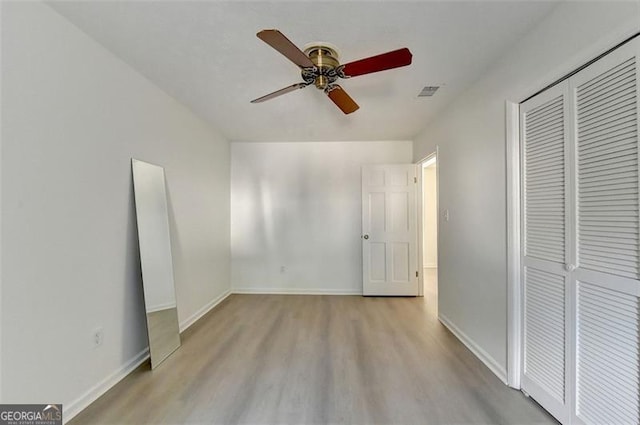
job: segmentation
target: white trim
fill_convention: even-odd
[[[423,163],[422,161],[422,169],[430,167],[432,165],[436,164],[436,157],[435,152],[427,158]]]
[[[436,310],[439,311],[440,297],[441,292],[439,287],[440,283],[440,270],[442,270],[440,266],[441,257],[440,253],[442,244],[441,239],[441,224],[440,216],[441,218],[440,207],[440,158],[439,145],[435,145],[436,165],[436,279],[437,291]]]
[[[350,143],[348,144],[357,143],[367,144],[372,143],[411,143],[413,146],[413,140],[409,139],[396,140],[392,139],[368,140],[355,140],[352,139],[348,140],[332,140],[322,141],[323,144],[340,143]],[[266,142],[262,139],[246,139],[242,140],[234,140],[230,141],[230,144],[251,144],[258,143],[281,144],[290,144],[296,142],[296,140]]]
[[[363,294],[361,290],[333,290],[309,288],[257,288],[236,288],[232,290],[232,294],[256,294],[289,295],[358,295],[362,296]]]
[[[147,314],[155,312],[172,308],[177,308],[176,302],[172,302],[166,303],[158,305],[157,305],[151,308],[148,308],[146,311]]]
[[[507,384],[506,371],[496,360],[485,351],[472,339],[462,331],[452,322],[441,313],[438,318],[441,323],[455,336],[477,357],[504,383]]]
[[[72,402],[63,406],[63,415],[64,423],[68,423],[75,416],[95,401],[123,379],[149,358],[149,349],[145,348],[128,361],[121,367],[113,373],[91,388],[81,396]]]
[[[182,321],[179,325],[180,333],[184,332],[186,330],[197,321],[232,294],[232,290],[227,290],[216,298],[212,300],[200,309],[193,314],[188,318]]]
[[[426,162],[430,160],[435,156],[437,159],[438,147],[436,144],[435,150],[432,151],[415,162],[417,164],[421,164]],[[437,165],[437,160],[436,163]]]
[[[141,351],[116,371],[91,388],[80,397],[64,406],[63,413],[64,422],[65,424],[122,380],[150,357],[148,346]],[[187,319],[180,324],[180,332],[183,332],[216,306],[233,293],[229,289],[200,309]]]
[[[423,210],[424,196],[423,179],[424,171],[422,164],[427,160],[423,159],[415,164],[418,165],[417,180],[416,206],[417,214],[417,236],[418,242],[417,246],[418,264],[419,275],[418,286],[418,297],[424,297],[424,245],[424,208]]]
[[[425,268],[431,268],[438,269],[438,265],[424,265],[424,216],[423,205],[424,201],[423,172],[423,168],[435,164],[436,168],[436,226],[437,230],[436,251],[436,261],[439,261],[440,237],[439,206],[439,146],[435,145],[435,150],[416,162],[419,166],[417,202],[416,202],[418,218],[418,236],[419,240],[418,247],[418,264],[420,272],[419,286],[418,291],[418,296],[424,297],[424,279],[425,277],[423,272]],[[435,280],[438,282],[437,275]]]
[[[520,389],[522,336],[521,329],[522,312],[521,307],[521,292],[520,243],[520,169],[519,104],[507,100],[505,107],[506,120],[507,198],[507,320],[507,369],[508,385],[513,388]]]

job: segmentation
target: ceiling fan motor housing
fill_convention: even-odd
[[[302,73],[303,80],[309,84],[313,83],[318,89],[325,90],[327,87],[338,79],[338,74],[337,69],[340,65],[336,49],[325,44],[315,44],[306,48],[304,52],[310,59],[316,67],[312,68],[303,68]]]

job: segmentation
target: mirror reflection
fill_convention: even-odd
[[[163,167],[138,160],[132,159],[135,204],[141,264],[151,363],[152,368],[156,367],[180,346],[180,340],[171,251],[168,209],[165,185],[165,176]]]

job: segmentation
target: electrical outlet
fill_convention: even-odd
[[[446,222],[448,222],[450,218],[449,210],[447,209],[445,209],[444,214],[444,218]]]
[[[286,268],[283,264],[280,268],[280,273],[284,274],[286,272]]]
[[[103,328],[96,328],[93,332],[92,337],[93,347],[96,348],[102,345],[102,344],[104,340],[104,332]]]

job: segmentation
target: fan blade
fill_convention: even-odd
[[[409,65],[412,61],[412,55],[408,48],[404,48],[374,56],[345,64],[342,68],[342,74],[346,77],[352,77],[386,70]]]
[[[343,90],[341,86],[337,85],[332,85],[327,88],[326,92],[328,96],[345,114],[349,114],[359,109],[359,107],[355,101]]]
[[[314,66],[313,62],[297,47],[285,36],[279,31],[275,29],[269,29],[267,30],[263,30],[257,33],[257,37],[264,41],[291,61],[298,66],[302,68]]]
[[[279,90],[258,98],[251,101],[251,103],[260,103],[285,94],[296,90],[304,88],[309,85],[305,83],[297,83]]]

